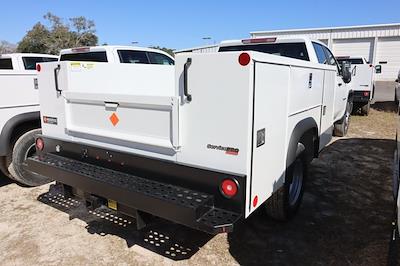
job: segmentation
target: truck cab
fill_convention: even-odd
[[[360,56],[338,56],[336,59],[340,64],[347,63],[351,65],[352,80],[350,84],[353,92],[353,109],[355,112],[360,111],[362,115],[368,115],[370,108],[370,104],[373,99],[374,93],[374,76],[375,70],[374,66],[367,61],[364,57]]]
[[[343,79],[342,62],[338,62],[328,47],[323,43],[316,40],[312,40],[307,37],[298,37],[294,38],[284,37],[267,37],[263,38],[255,38],[239,40],[222,41],[219,47],[219,52],[245,51],[248,50],[282,56],[310,62],[333,66],[336,68],[335,88],[334,95],[335,101],[333,113],[335,124],[335,134],[338,136],[344,136],[348,130],[350,115],[349,110],[352,110],[352,105],[353,93],[351,88]]]
[[[22,166],[26,157],[34,152],[34,135],[40,131],[40,121],[39,108],[38,87],[36,67],[36,63],[58,61],[58,56],[43,54],[13,53],[15,54],[4,54],[0,55],[0,86],[2,89],[2,97],[0,97],[0,169],[5,175],[26,185],[35,185],[43,183],[49,179],[38,177],[36,178],[22,169]],[[31,182],[31,178],[37,180]]]

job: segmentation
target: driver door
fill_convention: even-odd
[[[346,109],[346,107],[348,99],[349,85],[344,82],[342,77],[340,74],[338,63],[330,50],[323,46],[324,51],[327,59],[326,64],[334,66],[336,66],[337,70],[335,85],[334,110],[334,121],[337,121],[342,118]]]

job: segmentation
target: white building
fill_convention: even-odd
[[[250,33],[251,38],[271,36],[279,36],[292,37],[300,35],[306,35],[313,39],[317,39],[327,44],[332,50],[336,56],[363,56],[373,64],[382,66],[382,73],[376,75],[376,80],[387,81],[394,81],[400,69],[400,23],[395,24],[365,25],[359,26],[337,27],[322,28],[300,29],[265,31],[255,31]],[[177,52],[187,51],[202,52],[210,52],[218,50],[216,45],[208,46],[182,50]]]

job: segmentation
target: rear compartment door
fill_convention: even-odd
[[[368,64],[358,64],[352,66],[352,79],[351,83],[353,90],[360,91],[371,91],[372,89],[372,82],[373,72],[374,68]]]
[[[248,153],[250,144],[252,121],[252,101],[253,83],[252,79],[253,67],[252,62],[245,66],[240,65],[238,61],[239,52],[227,53],[194,54],[194,53],[178,55],[176,59],[176,71],[177,89],[182,97],[180,108],[180,126],[181,150],[178,155],[177,162],[199,167],[235,173],[246,174]],[[187,92],[191,97],[191,101],[184,94],[184,65],[190,57],[191,62],[187,70]]]
[[[96,142],[102,145],[107,144],[132,149],[174,156],[179,147],[178,136],[178,113],[179,101],[174,92],[174,67],[170,66],[135,64],[116,64],[81,62],[62,62],[61,69],[66,68],[68,74],[66,90],[61,92],[65,100],[65,131],[67,135]]]

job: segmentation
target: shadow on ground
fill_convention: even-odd
[[[228,234],[229,251],[239,264],[244,265],[262,264],[281,265],[379,265],[386,264],[391,234],[391,223],[393,207],[391,176],[394,141],[373,139],[340,139],[328,146],[311,165],[309,178],[301,207],[297,216],[289,222],[283,223],[272,221],[260,210],[236,228],[234,233]],[[114,213],[104,207],[88,214],[80,201],[63,198],[56,186],[52,186],[49,192],[40,196],[39,200],[69,214],[71,219],[77,218],[86,221],[88,233],[103,235],[113,234],[126,240],[128,246],[139,245],[174,260],[188,259],[213,237],[212,236],[178,225],[161,220],[157,221],[143,231],[136,230],[134,220]]]
[[[0,174],[0,187],[5,186],[12,183],[12,181],[1,173]]]
[[[390,140],[364,139],[340,139],[329,146],[321,153],[320,159],[313,162],[310,168],[310,173],[302,205],[297,216],[291,222],[283,223],[274,222],[261,214],[252,216],[246,223],[228,237],[231,255],[242,265],[250,265],[259,263],[277,265],[386,265],[391,233],[391,225],[393,210],[393,204],[391,176],[394,141]]]
[[[385,102],[377,102],[371,105],[371,109],[372,108],[378,111],[391,112],[397,113],[396,112],[398,111],[398,107],[395,103],[394,101],[387,101]]]
[[[116,212],[105,207],[101,207],[93,211],[87,210],[84,202],[76,199],[64,198],[61,188],[57,184],[50,186],[49,192],[43,194],[38,197],[38,200],[59,210],[69,214],[71,220],[76,218],[85,221],[87,224],[86,228],[89,233],[103,236],[110,235],[114,235],[124,239],[130,248],[134,245],[138,245],[147,249],[174,260],[179,260],[188,259],[192,256],[206,243],[212,238],[212,236],[189,228],[166,221],[158,218],[142,230],[137,230],[135,219]]]

